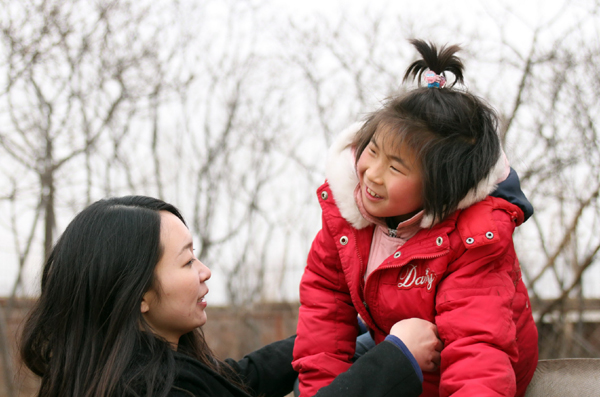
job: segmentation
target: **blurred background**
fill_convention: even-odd
[[[600,0],[571,0],[429,1],[331,0],[292,2],[288,0],[0,0],[0,396],[32,395],[34,387],[15,358],[15,333],[39,287],[39,271],[51,247],[75,213],[102,197],[135,194],[155,196],[177,205],[194,233],[197,257],[211,268],[207,338],[220,356],[239,356],[260,345],[294,333],[298,302],[298,286],[312,239],[320,227],[320,209],[314,192],[323,181],[328,146],[339,131],[377,108],[386,97],[401,90],[404,70],[417,56],[408,38],[463,45],[467,89],[487,99],[501,114],[500,135],[509,160],[520,176],[523,190],[535,207],[535,216],[516,230],[514,238],[540,333],[540,358],[571,357],[600,357],[600,95]]]

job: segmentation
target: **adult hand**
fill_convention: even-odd
[[[436,325],[426,320],[415,318],[398,321],[391,329],[390,334],[400,338],[413,355],[422,371],[429,372],[435,371],[439,368],[441,356],[440,355],[443,345],[439,337]]]

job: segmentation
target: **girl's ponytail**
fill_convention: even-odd
[[[459,45],[442,46],[438,52],[436,45],[421,40],[413,39],[410,41],[421,55],[422,58],[412,63],[408,68],[403,79],[404,82],[410,78],[417,78],[419,85],[423,74],[427,70],[433,71],[437,75],[441,76],[445,79],[445,72],[450,72],[456,77],[450,88],[458,82],[463,83],[463,74],[464,66],[461,60],[454,54],[461,49]]]

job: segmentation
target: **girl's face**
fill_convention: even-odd
[[[162,257],[155,267],[155,278],[158,291],[152,288],[144,294],[141,306],[141,310],[145,319],[152,328],[154,332],[176,346],[181,336],[205,324],[207,317],[205,311],[207,304],[204,299],[209,290],[204,281],[210,279],[211,271],[194,256],[192,236],[181,220],[171,213],[166,211],[160,211],[161,223],[160,239],[163,249]]]
[[[377,131],[361,155],[357,164],[357,170],[359,178],[362,200],[366,211],[374,217],[391,218],[397,223],[409,219],[421,210],[423,206],[422,179],[420,168],[416,162],[410,149],[404,144],[400,146],[400,150],[390,151],[386,144],[385,133]]]

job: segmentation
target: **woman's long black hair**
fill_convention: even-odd
[[[139,196],[104,199],[91,205],[78,214],[68,226],[54,247],[43,269],[40,296],[24,325],[21,342],[20,351],[24,364],[42,379],[38,396],[97,396],[130,395],[162,396],[167,394],[173,383],[175,373],[173,351],[169,343],[153,334],[144,320],[140,308],[143,295],[155,284],[154,269],[161,256],[160,231],[161,219],[158,211],[169,211],[185,223],[179,212],[174,206],[154,198]],[[181,336],[177,350],[200,360],[219,372],[219,367],[199,330]]]
[[[378,131],[393,132],[391,145],[408,144],[412,149],[419,164],[423,180],[424,212],[435,220],[441,221],[456,210],[461,200],[484,179],[488,176],[501,155],[501,147],[497,132],[498,118],[494,110],[482,99],[468,92],[454,88],[454,84],[463,82],[464,64],[455,54],[461,48],[455,45],[438,48],[434,45],[421,40],[410,40],[422,57],[410,65],[405,73],[404,80],[421,78],[428,69],[439,75],[445,75],[449,71],[454,77],[454,82],[443,87],[419,87],[408,92],[388,99],[380,109],[370,114],[354,140],[357,161],[369,142]]]

